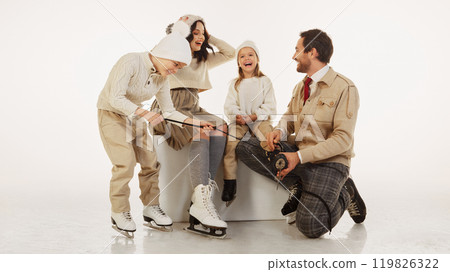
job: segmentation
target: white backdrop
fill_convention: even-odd
[[[297,73],[291,60],[299,32],[313,28],[322,28],[333,38],[335,52],[331,60],[331,66],[354,81],[360,92],[361,106],[358,119],[352,174],[368,194],[377,194],[373,198],[383,200],[386,192],[399,198],[404,194],[438,191],[450,193],[448,173],[450,97],[447,79],[450,42],[448,10],[450,5],[447,1],[325,1],[239,1],[235,0],[223,1],[115,1],[111,0],[89,1],[5,1],[0,2],[0,66],[2,101],[0,109],[3,122],[0,138],[0,204],[4,208],[14,204],[4,199],[14,199],[14,194],[27,194],[34,195],[28,201],[48,201],[39,198],[49,192],[54,199],[77,201],[94,197],[104,198],[106,207],[111,166],[98,135],[96,101],[110,70],[119,57],[126,53],[151,49],[165,34],[165,26],[187,13],[198,14],[204,18],[209,32],[236,47],[244,40],[252,39],[260,49],[262,71],[272,79],[276,93],[279,113],[283,112],[289,100],[293,86],[304,76]],[[213,113],[221,114],[229,80],[237,75],[236,63],[232,61],[209,72],[214,89],[201,94],[201,105]]]

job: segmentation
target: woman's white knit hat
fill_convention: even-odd
[[[253,49],[258,57],[259,59],[259,51],[254,42],[252,41],[246,40],[248,41],[245,41],[238,47],[236,51],[238,56],[240,50],[243,48],[248,47]]]
[[[188,26],[191,27],[194,22],[199,21],[203,21],[201,22],[205,23],[204,19],[202,17],[190,14],[189,14],[182,16],[182,20],[186,18],[188,19],[185,21]]]
[[[202,21],[204,25],[205,22],[203,18],[199,16],[190,14],[188,14],[181,17],[180,20],[183,20],[187,18],[188,19],[184,22],[189,26],[189,30],[194,22],[198,21]],[[172,32],[172,27],[173,29],[174,24],[170,24],[166,29],[166,33],[169,34]]]
[[[171,33],[165,37],[151,50],[151,54],[156,57],[161,58],[177,61],[184,63],[187,65],[189,65],[192,59],[192,55],[191,50],[189,43],[186,38],[190,33],[190,29],[188,25],[182,21],[178,21],[173,25]]]

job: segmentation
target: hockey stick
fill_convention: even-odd
[[[204,126],[196,125],[183,122],[175,120],[165,118],[164,120],[171,122],[177,123],[193,127],[202,128],[204,128]],[[213,126],[214,130],[216,130],[225,134],[232,137],[236,138],[236,139],[241,141],[243,139],[238,137],[237,137],[217,128],[217,126]]]
[[[274,158],[274,167],[280,171],[285,168],[287,168],[288,163],[286,158],[283,154],[278,155],[279,152],[283,152],[283,148],[281,144],[277,143],[275,144],[281,148],[277,151],[271,151],[273,152],[266,151],[267,154],[270,159],[268,160],[273,160]],[[164,120],[189,126],[201,128],[205,128],[202,126],[196,125],[183,122],[171,119],[165,118]],[[241,138],[237,137],[217,128],[217,126],[213,126],[214,130],[215,130],[219,131],[240,141],[242,141],[243,137]],[[247,142],[247,144],[254,146],[254,147],[261,147]]]

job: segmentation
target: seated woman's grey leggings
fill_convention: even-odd
[[[210,136],[210,140],[205,139],[195,140],[191,142],[189,154],[189,162],[191,162],[189,167],[190,171],[190,178],[193,188],[200,184],[206,185],[209,184],[209,177],[214,178],[223,156],[224,151],[226,142],[226,137],[222,136]]]

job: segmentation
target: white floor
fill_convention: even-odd
[[[66,185],[61,185],[59,192],[42,187],[26,190],[11,185],[8,190],[8,194],[2,196],[0,206],[0,253],[186,253],[376,253],[450,253],[450,218],[448,193],[441,191],[402,194],[400,199],[400,191],[392,190],[366,190],[364,186],[360,186],[368,207],[367,221],[360,225],[354,224],[346,212],[331,234],[327,234],[318,239],[308,239],[298,232],[294,226],[285,224],[283,220],[263,221],[229,222],[228,236],[225,240],[211,239],[189,233],[182,230],[188,223],[175,223],[173,232],[166,233],[148,229],[143,226],[136,192],[132,192],[133,213],[138,225],[134,240],[130,240],[117,235],[110,225],[109,216],[109,205],[106,193],[93,187],[92,191],[82,193],[75,190],[68,190]]]

